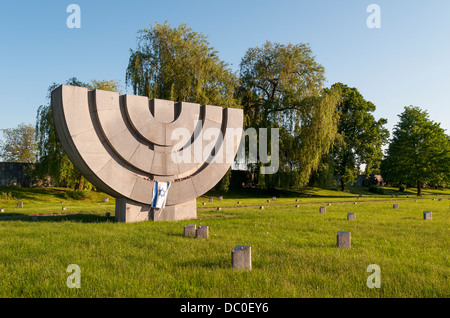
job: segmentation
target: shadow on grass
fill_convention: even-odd
[[[22,200],[35,200],[42,196],[52,196],[60,198],[64,198],[64,192],[67,190],[56,188],[35,188],[23,187],[12,186],[8,187],[0,187],[0,192],[10,193],[15,199]]]
[[[338,188],[324,189],[307,187],[300,189],[281,189],[277,188],[268,190],[255,188],[249,188],[231,189],[225,194],[223,194],[214,189],[205,194],[203,197],[216,197],[223,196],[227,198],[243,199],[248,198],[269,198],[273,196],[280,198],[337,198],[353,197],[361,195],[367,197],[388,196],[395,194],[401,197],[406,197],[407,194],[411,197],[417,196],[416,189],[414,188],[409,188],[403,192],[401,192],[397,189],[388,187],[381,187],[384,193],[382,194],[369,192],[367,187],[350,187],[343,191]],[[428,195],[434,193],[435,190],[431,189],[422,189],[424,195]]]
[[[185,238],[190,239],[195,239],[195,237],[185,237],[183,230],[182,228],[182,231],[179,233],[168,233],[165,235],[173,237]]]
[[[68,188],[46,187],[37,187],[33,188],[29,187],[10,186],[6,187],[0,187],[0,193],[10,193],[13,198],[12,200],[22,200],[43,201],[55,199],[63,200],[84,201],[94,201],[104,197],[113,198],[103,193],[93,190],[85,192],[81,191],[76,191]]]
[[[191,260],[180,262],[177,263],[178,266],[182,268],[188,268],[197,269],[200,267],[211,269],[220,269],[229,268],[229,263],[227,263],[227,261],[220,259],[215,260],[211,259],[206,260],[206,259],[202,260]]]
[[[39,215],[11,214],[0,217],[0,222],[22,221],[23,222],[45,222],[49,223],[54,222],[60,222],[71,221],[79,223],[116,223],[115,218],[111,216],[109,217],[93,214],[85,214],[79,213],[81,214],[61,215],[50,215],[52,216],[44,215],[45,216]]]

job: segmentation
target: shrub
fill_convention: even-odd
[[[406,190],[406,186],[404,185],[400,185],[399,187],[399,191],[402,192],[404,192]]]
[[[368,189],[368,191],[373,193],[380,194],[384,194],[384,190],[375,185],[370,185]]]
[[[12,194],[11,192],[5,193],[6,192],[2,192],[1,194],[0,192],[0,200],[12,200],[16,199]]]
[[[74,190],[72,191],[66,191],[64,194],[64,198],[70,200],[70,199],[75,200],[81,200],[88,199],[90,196],[90,191],[88,190],[84,190],[80,191],[78,190]]]

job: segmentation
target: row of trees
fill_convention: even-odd
[[[261,163],[249,166],[249,174],[254,183],[266,188],[281,186],[302,187],[308,183],[312,174],[327,162],[333,162],[334,173],[341,177],[343,187],[355,178],[360,164],[366,164],[367,173],[378,167],[382,154],[381,148],[387,141],[388,133],[384,126],[386,119],[375,120],[372,114],[376,106],[365,100],[357,90],[340,83],[325,90],[324,67],[317,62],[309,46],[305,44],[282,44],[267,42],[262,46],[248,49],[242,59],[238,73],[233,73],[210,46],[204,35],[192,31],[185,25],[173,28],[165,24],[156,24],[153,28],[139,31],[137,50],[132,50],[126,74],[126,83],[132,87],[135,94],[158,98],[243,108],[245,116],[245,128],[280,128],[280,165],[277,175],[263,175],[259,174]]]
[[[231,107],[243,108],[245,116],[245,128],[280,128],[280,163],[279,172],[273,175],[259,175],[261,163],[248,166],[248,176],[263,188],[284,187],[302,187],[313,181],[322,185],[340,180],[341,189],[354,182],[361,165],[365,165],[366,176],[381,168],[388,181],[420,185],[431,182],[443,185],[449,183],[449,138],[438,124],[431,122],[426,113],[417,108],[407,107],[400,117],[400,122],[396,127],[384,162],[382,148],[388,143],[389,133],[384,126],[387,121],[383,118],[376,120],[373,115],[375,104],[365,100],[358,90],[338,82],[329,88],[324,88],[324,67],[317,62],[309,46],[305,44],[282,44],[267,42],[261,47],[250,48],[243,56],[238,73],[232,72],[228,65],[219,59],[218,54],[209,44],[205,36],[192,30],[185,25],[174,28],[166,24],[156,24],[150,28],[139,31],[137,49],[131,50],[126,75],[126,84],[132,87],[134,94],[157,98]],[[38,108],[36,131],[38,150],[36,172],[39,176],[50,175],[54,184],[69,186],[81,189],[89,185],[69,161],[56,137],[53,125],[50,105]],[[72,77],[67,84],[119,92],[120,88],[116,81],[93,81],[87,85]],[[223,190],[227,190],[230,173],[218,185]],[[404,137],[412,134],[408,129],[418,134],[415,140],[403,141]],[[413,156],[414,163],[407,161],[407,156]],[[59,85],[54,84],[49,87],[49,92]],[[416,147],[409,153],[406,147]],[[405,173],[413,169],[414,173]]]

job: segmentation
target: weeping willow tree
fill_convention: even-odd
[[[239,102],[235,95],[235,90],[238,84],[238,77],[232,73],[227,64],[220,60],[216,51],[212,48],[204,35],[193,31],[184,24],[174,28],[166,24],[156,24],[148,29],[138,31],[138,44],[136,50],[131,50],[126,75],[126,84],[132,86],[134,94],[155,98],[171,100],[181,102],[190,102],[228,107],[239,107]]]
[[[92,184],[87,181],[73,165],[65,153],[56,133],[54,125],[50,102],[51,92],[61,84],[54,83],[49,87],[47,98],[49,101],[49,105],[41,105],[38,109],[36,123],[36,136],[38,152],[38,158],[35,166],[34,175],[41,180],[49,178],[51,185],[56,186],[69,187],[78,190],[88,190],[92,188]],[[64,84],[83,87],[90,89],[98,89],[112,91],[120,91],[120,86],[117,81],[111,80],[93,80],[90,84],[81,82],[75,78],[71,78]]]
[[[323,67],[316,62],[311,50],[307,44],[290,44],[284,45],[276,43],[267,42],[261,47],[251,48],[247,51],[240,64],[240,77],[242,82],[239,92],[244,110],[246,127],[265,128],[279,128],[280,133],[279,158],[279,172],[272,175],[259,175],[260,164],[253,167],[252,172],[261,186],[267,188],[282,186],[300,187],[306,185],[312,172],[318,169],[323,155],[329,152],[337,136],[338,115],[336,111],[340,98],[339,91],[322,89],[325,80]]]

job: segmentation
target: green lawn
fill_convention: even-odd
[[[257,298],[288,297],[450,297],[449,229],[450,225],[449,190],[427,190],[423,198],[401,196],[365,194],[365,188],[353,189],[354,193],[344,193],[310,188],[297,192],[278,191],[276,201],[266,202],[272,196],[255,192],[226,195],[223,201],[207,202],[209,196],[198,199],[198,219],[174,222],[147,222],[131,224],[116,223],[113,218],[105,218],[105,212],[114,212],[114,200],[101,204],[102,193],[93,193],[83,200],[68,199],[67,190],[54,188],[44,189],[0,188],[0,194],[11,192],[12,199],[0,201],[0,207],[6,210],[0,216],[0,297],[245,297]],[[238,244],[251,246],[253,270],[249,271],[236,271],[231,268],[231,250]],[[209,239],[184,238],[183,227],[190,223],[209,226]],[[70,274],[65,271],[70,264],[78,264],[81,270],[81,288],[67,288],[66,281]],[[371,263],[381,267],[381,288],[367,288],[366,281],[370,274],[366,270]],[[336,233],[341,230],[352,232],[352,249],[343,250],[336,247]],[[34,223],[29,215],[35,214],[45,215],[54,213],[82,213],[62,216],[42,216]],[[429,210],[433,212],[433,221],[423,221],[422,213]],[[347,212],[356,212],[356,220],[346,221]],[[319,208],[329,201],[326,214],[319,214]],[[18,200],[24,201],[24,209],[15,207]],[[392,209],[392,203],[399,203],[399,209]],[[259,205],[266,205],[264,210],[258,209]],[[60,211],[63,205],[67,207],[67,211]],[[359,193],[364,193],[363,197],[357,199]],[[237,207],[236,201],[243,202]],[[218,206],[224,207],[220,212]]]

